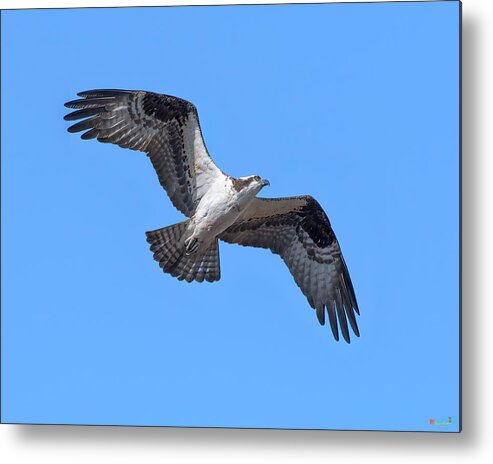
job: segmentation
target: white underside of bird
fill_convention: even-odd
[[[183,240],[187,254],[196,253],[200,254],[207,250],[216,237],[230,227],[247,209],[257,194],[269,182],[262,179],[256,182],[255,175],[249,185],[240,190],[235,189],[232,177],[217,176],[210,185],[198,204],[195,213],[190,219]],[[250,176],[239,179],[250,179]]]

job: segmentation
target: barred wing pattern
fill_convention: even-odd
[[[144,152],[148,155],[156,171],[161,185],[167,192],[174,206],[188,217],[192,216],[199,201],[212,181],[219,176],[225,176],[210,158],[203,140],[196,108],[192,103],[176,97],[143,91],[123,90],[93,90],[76,94],[82,99],[70,101],[64,106],[77,110],[65,116],[68,121],[84,119],[68,128],[69,132],[87,131],[80,135],[82,139],[96,139],[101,142],[115,144],[121,147]]]
[[[325,325],[325,310],[327,312],[334,339],[339,340],[338,324],[345,340],[350,343],[348,322],[356,336],[360,336],[354,312],[360,314],[351,280],[339,245],[326,214],[316,200],[310,196],[301,196],[273,199],[255,198],[248,210],[231,226],[218,237],[224,241],[247,246],[266,248],[281,256],[312,308],[316,309],[316,314],[321,325]]]

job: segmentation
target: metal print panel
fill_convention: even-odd
[[[460,2],[430,2],[2,11],[2,423],[318,429],[460,432],[459,178],[460,145]]]

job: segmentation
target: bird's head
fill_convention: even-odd
[[[249,196],[253,196],[257,194],[263,187],[270,185],[269,180],[263,179],[257,175],[251,175],[253,176],[240,177],[236,179],[233,179],[233,187],[236,191],[240,192],[244,195]]]

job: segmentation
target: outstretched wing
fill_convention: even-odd
[[[359,332],[355,315],[359,311],[352,283],[339,245],[326,214],[316,200],[309,196],[272,199],[256,198],[242,216],[218,237],[226,242],[255,247],[268,248],[274,253],[280,255],[288,267],[296,282],[316,312],[319,321],[323,326],[325,322],[325,311],[327,311],[332,332],[336,340],[339,340],[338,323],[345,340],[350,343],[348,321],[354,333],[359,337]]]
[[[82,134],[81,139],[91,139],[95,138],[101,142],[117,144],[121,147],[144,152],[149,156],[158,176],[160,183],[167,192],[174,206],[188,217],[192,216],[198,203],[210,184],[219,176],[225,176],[210,158],[203,140],[196,108],[192,103],[176,97],[143,91],[121,90],[94,90],[78,93],[81,99],[70,101],[64,106],[77,110],[65,116],[68,121],[84,119],[68,128],[69,132],[87,131]]]

